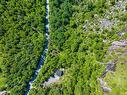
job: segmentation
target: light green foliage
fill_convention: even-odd
[[[107,73],[107,74],[104,80],[106,81],[108,86],[112,89],[112,91],[106,95],[126,95],[127,93],[127,71],[126,67],[127,69],[127,64],[126,63],[122,64],[118,63],[116,67],[116,71],[115,72],[111,72]]]
[[[108,60],[110,59],[105,59],[105,56],[108,49],[111,43],[115,40],[121,39],[118,35],[117,33],[124,28],[125,28],[125,21],[122,21],[119,17],[121,11],[121,9],[119,13],[115,12],[113,16],[108,13],[112,10],[110,10],[110,7],[114,6],[115,2],[107,2],[104,0],[97,0],[94,2],[90,0],[74,0],[54,0],[49,0],[50,10],[50,19],[49,17],[50,23],[49,21],[50,29],[50,36],[49,49],[45,63],[39,74],[39,75],[33,86],[38,89],[32,89],[30,95],[35,95],[34,91],[38,95],[41,93],[41,95],[96,95],[103,95],[103,93],[97,80],[97,78],[101,76],[101,75],[104,70],[104,66],[106,65],[101,65],[98,63],[103,62],[101,63],[110,61]],[[54,73],[54,69],[56,69],[57,68],[62,68],[66,69],[64,74],[61,78],[59,84],[50,85],[49,87],[43,88],[42,85],[46,79],[47,80]],[[99,22],[104,21],[106,21],[104,19],[108,20],[109,23],[112,23],[111,19],[115,19],[120,20],[120,23],[115,22],[115,24],[107,27],[105,27]],[[103,40],[107,40],[107,42],[103,42]]]
[[[49,0],[49,4],[50,8],[49,13],[49,27],[50,37],[48,45],[48,52],[43,66],[36,79],[30,92],[30,95],[104,95],[97,80],[101,75],[104,70],[104,65],[98,63],[105,63],[118,56],[115,53],[110,57],[106,59],[105,57],[107,52],[110,45],[113,41],[123,39],[121,38],[126,38],[127,34],[123,36],[118,36],[119,31],[126,28],[126,13],[123,12],[123,10],[115,6],[116,0],[61,0]],[[3,54],[0,57],[0,81],[4,82],[0,86],[1,89],[10,91],[11,95],[22,95],[26,89],[26,85],[27,85],[37,65],[40,56],[43,49],[45,38],[44,34],[45,28],[45,0],[12,0],[4,1],[6,0],[1,0],[0,3],[0,54]],[[65,69],[64,75],[60,79],[59,83],[43,88],[42,85],[50,76],[54,74],[53,70],[63,68]],[[117,68],[121,73],[125,75],[125,73],[121,71],[121,68]],[[123,89],[120,90],[122,94],[123,93]],[[120,76],[119,72],[115,72]],[[113,90],[115,94],[115,87]],[[121,59],[125,61],[125,58]],[[121,65],[117,67],[123,67]],[[116,82],[119,80],[113,80]],[[112,83],[111,86],[115,86]],[[110,77],[110,72],[108,76]],[[124,87],[127,85],[123,85]],[[103,41],[106,40],[106,42]]]
[[[77,94],[84,95],[89,95],[91,92],[91,95],[97,94],[95,95],[101,94],[100,87],[98,82],[97,79],[101,74],[103,70],[103,66],[102,66],[97,62],[103,60],[105,52],[105,50],[104,49],[108,46],[105,46],[102,39],[103,39],[104,35],[102,34],[98,34],[92,31],[85,31],[83,30],[81,22],[85,19],[89,19],[86,17],[83,18],[83,15],[77,13],[78,10],[79,12],[81,8],[77,9],[74,8],[77,7],[81,4],[77,5],[78,4],[73,1],[69,0],[71,2],[67,2],[68,0],[63,1],[61,0],[62,1],[55,0],[57,1],[50,0],[50,19],[49,17],[50,23],[49,21],[50,29],[50,38],[49,49],[45,63],[37,78],[37,79],[34,84],[33,87],[38,88],[38,89],[32,89],[30,95],[34,95],[34,94],[33,90],[39,95],[40,92],[43,92],[44,94],[51,95],[79,95]],[[45,88],[42,88],[40,85],[54,73],[54,69],[56,69],[57,68],[63,68],[67,71],[61,79],[62,81],[58,84]],[[85,9],[86,11],[85,15],[86,14],[88,14],[92,16],[92,12],[89,12],[94,9],[87,8],[89,9]],[[81,2],[85,5],[84,6],[88,4],[85,2]],[[94,5],[90,5],[88,6],[92,6]]]

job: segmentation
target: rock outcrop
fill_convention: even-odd
[[[7,95],[7,91],[0,91],[0,95]]]
[[[108,87],[107,83],[104,81],[104,79],[106,76],[106,75],[109,71],[114,72],[115,72],[116,65],[119,60],[126,55],[127,55],[127,51],[126,53],[127,49],[126,47],[127,45],[127,41],[125,40],[119,40],[121,41],[116,41],[112,42],[110,48],[109,46],[108,55],[107,53],[106,58],[110,53],[111,55],[113,51],[114,52],[116,53],[116,58],[112,60],[109,61],[106,65],[106,66],[105,70],[100,78],[97,79],[100,81],[100,86],[101,86],[104,93],[107,93],[112,91],[112,89]],[[117,54],[118,51],[116,50],[120,49],[122,50],[118,52],[121,52]]]

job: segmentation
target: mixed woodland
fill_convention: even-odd
[[[35,82],[33,86],[35,86],[31,90],[30,95],[103,95],[103,92],[97,79],[101,76],[106,66],[105,64],[110,60],[110,58],[105,58],[105,55],[107,55],[107,52],[110,45],[113,41],[123,39],[127,37],[127,36],[126,32],[122,37],[122,38],[118,36],[119,31],[126,28],[127,14],[123,13],[121,17],[121,10],[118,10],[114,11],[114,15],[110,14],[107,13],[111,11],[111,7],[116,5],[116,4],[115,0],[109,0],[109,3],[105,0],[99,0],[95,1],[87,0],[50,0],[50,17],[49,19],[50,31],[49,50],[44,65]],[[43,87],[42,85],[48,78],[54,74],[54,70],[57,69],[61,69],[59,68],[63,68],[65,69],[65,73],[64,74],[61,78],[59,83],[56,83],[47,87]],[[115,19],[117,20],[114,25],[109,25],[97,24],[104,21],[105,21],[105,19],[110,21],[110,22]],[[116,22],[119,21],[119,23]]]
[[[48,52],[43,66],[33,85],[33,87],[30,91],[29,95],[103,95],[103,92],[97,79],[101,76],[106,67],[106,63],[112,59],[109,57],[105,58],[109,53],[107,52],[112,42],[117,40],[126,39],[127,35],[126,31],[127,19],[127,3],[125,3],[125,0],[121,0],[124,4],[125,8],[123,9],[116,6],[118,0],[56,0],[49,0],[49,34],[50,36],[48,46]],[[12,95],[22,95],[26,90],[27,85],[37,67],[38,62],[41,55],[44,49],[45,37],[45,28],[46,0],[1,0],[0,3],[0,91],[4,90],[8,91]],[[55,70],[64,68],[64,75],[60,78],[59,82],[46,87],[41,86],[49,77],[53,75]],[[119,31],[125,30],[125,34],[119,37]],[[124,90],[127,91],[127,89]]]
[[[33,74],[33,73],[37,66],[40,57],[43,50],[45,39],[45,34],[44,36],[45,30],[45,0],[0,0],[0,91],[6,90],[7,92],[8,90],[11,95],[23,95],[26,89],[26,87]]]

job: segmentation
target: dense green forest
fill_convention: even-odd
[[[98,81],[97,78],[100,77],[103,72],[106,65],[99,64],[108,62],[110,58],[105,60],[105,56],[108,49],[112,41],[116,40],[121,39],[117,34],[118,32],[126,27],[126,23],[127,17],[125,12],[123,16],[119,16],[122,10],[118,10],[114,11],[115,15],[111,15],[107,13],[110,12],[110,7],[115,6],[115,0],[110,2],[111,1],[107,2],[106,0],[98,0],[94,2],[90,0],[50,0],[50,16],[49,20],[50,30],[50,36],[49,49],[45,63],[35,83],[34,82],[34,87],[31,91],[30,95],[103,95],[103,93],[100,86]],[[43,88],[42,85],[46,79],[47,80],[54,73],[54,69],[58,68],[56,69],[64,68],[65,70],[65,74],[61,78],[61,79],[60,83],[52,85],[48,87]],[[108,26],[99,24],[102,19],[102,21],[105,19],[116,19],[121,22],[119,23],[115,22],[115,24],[110,27]],[[105,44],[104,40],[108,40]],[[123,38],[126,38],[126,35],[124,35]]]
[[[108,2],[105,0],[98,0],[94,2],[95,1],[87,0],[50,0],[50,19],[49,17],[50,23],[49,21],[50,29],[50,36],[49,49],[45,63],[37,79],[34,84],[34,86],[30,93],[30,95],[103,95],[103,93],[98,81],[97,78],[101,76],[103,72],[106,65],[102,65],[101,63],[105,63],[109,61],[110,59],[111,58],[105,59],[105,57],[106,53],[111,43],[115,40],[120,40],[121,38],[117,33],[126,27],[127,16],[125,12],[121,17],[121,11],[123,10],[117,10],[117,8],[114,12],[114,15],[108,13],[111,11],[112,6],[115,6],[116,2],[112,0]],[[63,75],[60,80],[61,80],[60,83],[48,86],[48,87],[43,88],[42,84],[54,73],[54,69],[59,69],[64,67],[65,71],[64,77]],[[107,25],[99,24],[101,20],[103,22],[105,21],[106,23],[107,18],[109,20],[115,19],[119,21],[119,23],[115,22],[114,21],[115,24],[111,26],[111,24]],[[126,34],[125,34],[122,39],[126,38]],[[103,41],[108,40],[107,43]],[[112,23],[110,22],[107,21],[108,23]]]
[[[10,94],[13,95],[23,95],[29,80],[30,80],[32,75],[37,66],[39,59],[43,50],[45,38],[44,34],[45,28],[45,0],[0,0],[0,91],[4,90],[9,91]]]
[[[48,51],[45,62],[30,91],[29,95],[103,95],[104,93],[98,80],[99,77],[101,77],[106,67],[106,63],[114,59],[117,59],[116,55],[113,51],[111,54],[109,50],[113,41],[126,40],[127,36],[127,4],[126,0],[49,0],[49,27],[50,37],[48,45]],[[0,5],[0,68],[0,91],[6,90],[12,95],[23,95],[26,89],[26,87],[36,67],[42,52],[44,50],[43,45],[44,47],[45,38],[44,34],[45,32],[45,28],[46,0],[11,0],[9,1],[1,0]],[[108,95],[114,95],[114,93],[117,95],[115,91],[119,92],[119,94],[121,90],[122,95],[126,95],[127,89],[126,85],[123,86],[124,89],[115,89],[116,84],[120,80],[114,80],[118,77],[121,77],[121,74],[125,76],[127,75],[121,70],[125,70],[124,66],[118,63],[116,70],[119,70],[115,73],[118,75],[112,77],[112,72],[108,73],[104,80],[108,82],[110,87],[113,87],[113,92]],[[60,77],[59,82],[50,85],[46,87],[43,86],[43,83],[48,80],[50,76],[53,76],[56,69],[64,69],[64,76]],[[117,53],[123,52],[120,48]],[[119,60],[120,61],[126,58],[125,56],[124,58]],[[125,83],[127,80],[123,78]],[[127,46],[124,47],[127,48]]]

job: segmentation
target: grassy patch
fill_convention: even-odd
[[[116,71],[116,72],[111,73],[113,72],[108,72],[105,78],[106,83],[107,81],[108,86],[112,88],[112,91],[107,95],[127,95],[127,71],[126,67],[127,69],[127,64],[117,64]]]
[[[6,81],[5,83],[6,80],[3,76],[2,78],[1,67],[1,66],[3,59],[4,58],[0,57],[0,90],[4,90],[6,87]]]
[[[0,90],[4,90],[6,87],[6,79],[2,77],[0,77]]]

